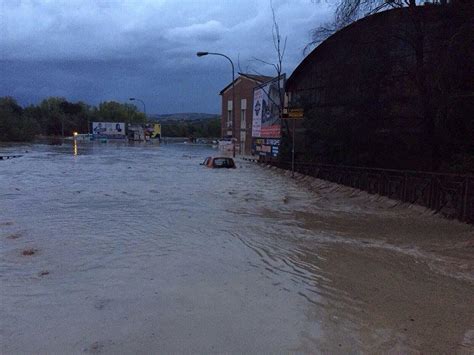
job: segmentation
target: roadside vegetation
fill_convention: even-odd
[[[106,122],[147,123],[147,119],[143,113],[138,111],[137,107],[132,104],[126,104],[113,101],[103,102],[96,107],[82,102],[69,102],[65,98],[53,97],[45,99],[38,104],[22,107],[13,97],[0,97],[0,141],[22,142],[31,141],[38,136],[71,136],[73,132],[88,133],[91,123],[99,121]],[[162,135],[166,137],[192,137],[213,138],[220,137],[221,133],[220,117],[208,118],[188,120],[179,120],[169,119],[148,121],[152,122],[158,122],[162,124]]]
[[[63,98],[55,97],[46,98],[37,105],[32,105],[25,107],[20,106],[14,98],[10,97],[2,97],[0,100],[0,141],[31,141],[37,136],[41,135],[46,136],[71,136],[73,132],[88,133],[90,124],[95,121],[107,121],[131,123],[145,123],[146,119],[145,115],[138,111],[137,107],[131,104],[125,104],[112,101],[100,103],[97,107],[89,105],[83,102],[72,103]]]
[[[221,135],[221,125],[220,118],[214,118],[212,119],[208,119],[189,121],[161,121],[162,129],[162,136],[167,137],[189,137],[212,138],[219,138]]]

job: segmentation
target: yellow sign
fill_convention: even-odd
[[[298,108],[294,108],[292,109],[288,109],[288,118],[293,119],[302,119],[304,116],[304,109]]]
[[[152,136],[153,138],[157,138],[161,137],[161,124],[154,124],[153,129]]]

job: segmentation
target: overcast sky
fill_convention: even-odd
[[[272,18],[269,0],[26,0],[0,0],[0,96],[13,96],[23,105],[35,103],[49,96],[60,96],[72,101],[81,100],[94,105],[107,100],[127,102],[129,97],[138,97],[146,103],[148,113],[198,112],[218,113],[220,109],[219,91],[231,81],[231,66],[224,58],[213,56],[199,58],[194,54],[198,51],[220,52],[229,56],[244,72],[274,75],[272,68],[253,61],[253,56],[274,63],[276,56],[272,41]],[[310,40],[310,30],[329,19],[329,10],[326,5],[309,0],[272,0],[282,34],[289,39],[283,69],[289,75],[303,58],[303,49]]]

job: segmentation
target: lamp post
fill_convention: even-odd
[[[138,98],[132,98],[134,97],[128,99],[131,101],[138,101],[142,103],[143,105],[143,109],[145,117],[146,119],[146,106],[143,100],[142,100]]]
[[[236,138],[235,125],[235,110],[236,106],[235,99],[235,84],[234,86],[235,78],[234,64],[233,62],[229,57],[225,55],[220,53],[210,52],[198,52],[195,54],[199,57],[200,57],[208,55],[212,55],[221,56],[225,58],[230,62],[232,69],[232,123],[233,153],[233,157],[235,157],[235,142]]]

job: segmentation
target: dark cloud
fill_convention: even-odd
[[[251,59],[256,56],[272,63],[275,57],[271,36],[272,27],[269,2],[248,0],[232,1],[228,0],[176,1],[172,0],[136,1],[86,1],[78,0],[45,2],[32,1],[2,1],[0,7],[0,96],[11,95],[24,104],[35,103],[48,96],[63,96],[70,100],[80,100],[93,104],[106,100],[126,101],[131,95],[145,100],[149,112],[164,113],[184,111],[218,112],[220,105],[218,93],[231,79],[229,64],[221,58],[215,57],[196,58],[195,53],[200,50],[221,52],[230,56],[245,71],[256,71],[272,75],[272,70]],[[282,33],[288,37],[288,47],[285,62],[287,72],[291,72],[303,57],[302,51],[309,39],[309,31],[327,18],[328,10],[308,0],[273,1]]]

